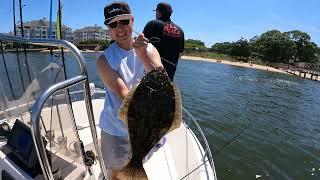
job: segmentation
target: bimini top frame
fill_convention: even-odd
[[[45,102],[49,99],[51,95],[60,90],[65,88],[69,88],[76,84],[80,83],[84,83],[84,97],[88,116],[90,128],[93,140],[94,145],[98,158],[100,165],[101,171],[106,178],[107,174],[102,157],[101,151],[98,145],[97,130],[96,130],[91,99],[89,86],[88,75],[83,55],[76,46],[69,42],[65,40],[47,39],[30,39],[21,37],[2,35],[0,35],[0,41],[9,42],[37,45],[45,46],[62,47],[68,49],[76,58],[78,64],[80,68],[80,75],[66,80],[53,85],[46,90],[42,95],[38,97],[35,103],[32,108],[31,117],[31,130],[35,147],[41,168],[42,168],[44,178],[48,180],[53,180],[53,176],[46,152],[43,140],[41,137],[40,126],[40,115]]]

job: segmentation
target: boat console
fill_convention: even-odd
[[[14,124],[13,127],[8,136],[7,143],[0,147],[0,179],[28,179],[28,177],[34,179],[42,179],[42,171],[38,159],[32,137],[30,127],[21,121],[17,119]],[[47,156],[49,160],[53,174],[55,179],[73,179],[77,177],[82,178],[84,174],[83,168],[77,168],[77,163],[70,162],[67,158],[60,154],[51,152],[52,151],[47,150]],[[75,176],[75,171],[77,171],[77,176]],[[44,142],[46,142],[44,137],[43,136]],[[79,164],[79,167],[83,166]],[[5,131],[0,131],[1,132],[7,132]]]

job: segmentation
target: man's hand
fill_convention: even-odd
[[[157,67],[163,67],[160,56],[157,50],[152,44],[148,43],[150,41],[146,38],[145,38],[143,33],[142,33],[134,40],[133,44],[133,48],[134,48],[137,55],[141,60],[147,72],[148,72]]]
[[[138,37],[134,39],[133,45],[133,49],[134,48],[136,53],[140,59],[144,61],[144,60],[148,59],[147,46],[147,45],[149,41],[147,38],[145,38],[143,33],[140,33]]]

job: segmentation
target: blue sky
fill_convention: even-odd
[[[296,29],[306,32],[311,36],[312,40],[320,46],[320,15],[319,10],[320,4],[320,0],[221,0],[199,0],[195,1],[185,0],[170,0],[169,2],[172,6],[174,11],[172,16],[172,20],[184,29],[186,39],[197,39],[205,42],[206,46],[211,47],[215,42],[231,41],[235,41],[243,37],[247,39],[260,34],[268,30],[277,29],[283,32]],[[98,25],[103,26],[103,9],[105,5],[114,1],[98,0],[61,0],[63,5],[63,23],[74,30],[86,26]],[[159,1],[151,0],[129,0],[128,2],[135,17],[134,29],[140,32],[148,21],[155,18],[155,13],[152,11],[156,6]],[[23,18],[24,22],[45,17],[49,20],[49,10],[50,0],[22,0],[22,4],[27,4],[23,9]],[[12,9],[12,0],[0,0],[0,32],[8,32],[13,30]],[[54,0],[54,8],[53,19],[56,20],[57,0]],[[19,19],[18,6],[18,0],[16,0],[16,18]]]

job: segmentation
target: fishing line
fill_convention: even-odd
[[[220,153],[228,146],[239,137],[253,124],[259,121],[261,117],[261,116],[255,120],[253,120],[244,128],[231,139],[221,148],[212,156],[211,157],[207,157],[207,159],[202,163],[190,172],[180,179],[181,180],[187,177],[191,174],[198,169],[207,162],[215,157]],[[268,112],[270,109],[280,97],[280,95],[276,97],[275,100],[273,100],[271,104],[267,109],[266,111]],[[249,163],[255,165],[256,167],[260,167],[253,163]],[[290,86],[288,85],[286,88],[287,88]],[[266,173],[267,175],[269,174],[267,173]]]
[[[149,41],[149,43],[159,43],[161,40],[161,38],[156,37],[152,37],[148,39],[144,37],[144,39],[148,42],[144,42],[146,45]],[[141,34],[133,30],[134,33],[138,35],[139,35]]]
[[[147,42],[144,42],[146,45],[148,41],[150,43],[159,43],[161,40],[161,38],[155,37],[151,37],[150,39],[144,38]],[[177,65],[166,59],[160,56],[161,59],[174,66],[177,67]],[[141,34],[133,30],[133,32],[137,34],[138,35],[139,35]]]
[[[150,43],[157,43],[161,41],[161,39],[157,37],[151,37],[150,39],[144,38],[147,42],[144,42],[146,45],[148,41]],[[172,66],[177,67],[177,65],[166,59],[160,56],[161,59],[165,61],[171,65],[174,65]],[[98,52],[98,50],[101,46],[102,45],[98,45],[94,50],[96,52]],[[139,35],[141,34],[133,30],[134,33],[138,35]]]
[[[207,158],[206,160],[190,172],[181,178],[180,180],[184,179],[190,175],[191,174],[198,169],[207,162],[212,159],[224,149],[234,141],[240,136],[241,136],[243,132],[249,128],[252,124],[258,120],[260,119],[258,119],[256,120],[251,122],[242,130],[235,136],[230,140],[219,150],[215,153],[216,154],[212,156]],[[272,106],[273,104],[278,98],[277,98],[273,101]],[[270,105],[269,108],[271,107]]]

